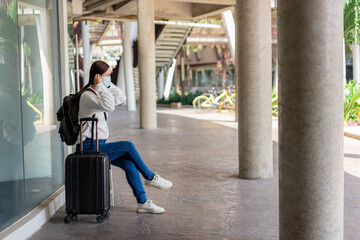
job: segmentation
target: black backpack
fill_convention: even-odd
[[[89,88],[86,88],[74,94],[71,94],[63,99],[63,104],[59,109],[56,114],[57,116],[57,120],[60,121],[60,125],[58,133],[59,133],[62,141],[69,145],[74,145],[78,138],[80,127],[78,119],[79,107],[79,103],[81,95],[86,91],[90,91],[96,94],[94,91]]]

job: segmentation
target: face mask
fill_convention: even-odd
[[[107,87],[109,87],[111,83],[111,77],[110,76],[107,76],[103,77],[103,84]]]

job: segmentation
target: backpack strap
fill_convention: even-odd
[[[86,91],[90,91],[94,93],[96,96],[97,94],[91,87],[87,87],[89,88],[86,88],[82,90],[83,92]]]
[[[92,87],[88,87],[88,88],[83,89],[83,91],[90,91],[94,93],[96,95],[98,94],[92,89],[90,88]],[[104,114],[105,121],[107,121],[107,117],[106,112],[103,112]],[[91,117],[95,117],[95,113],[94,115]]]

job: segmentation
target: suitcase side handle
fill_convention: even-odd
[[[85,118],[81,118],[80,121],[80,151],[83,152],[83,139],[82,122],[92,121],[92,126],[91,130],[93,134],[93,129],[94,125],[93,124],[95,121],[96,125],[96,152],[99,152],[99,148],[98,131],[98,118],[91,117],[87,117]],[[92,138],[91,142],[91,146],[92,148],[93,137]]]

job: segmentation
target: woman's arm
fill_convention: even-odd
[[[111,83],[109,88],[107,89],[113,94],[115,101],[115,105],[118,105],[124,102],[125,102],[126,98],[125,94],[123,90],[112,83]]]

